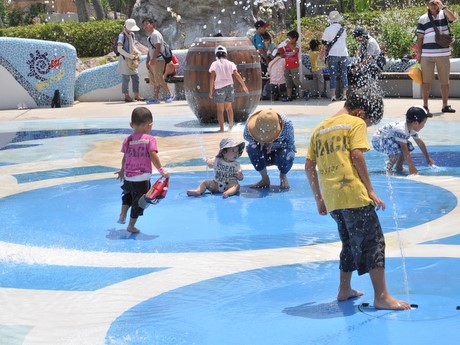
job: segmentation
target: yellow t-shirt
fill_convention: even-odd
[[[355,149],[360,149],[367,152],[370,149],[367,136],[367,127],[364,121],[360,117],[344,114],[323,120],[313,131],[307,153],[307,158],[316,162],[318,170],[321,190],[326,207],[328,212],[339,209],[343,209],[363,207],[373,203],[369,197],[365,186],[362,182],[351,160],[351,151]]]
[[[319,51],[310,51],[309,54],[311,66],[311,71],[314,72],[321,70],[326,67],[323,59],[321,57],[321,52]]]

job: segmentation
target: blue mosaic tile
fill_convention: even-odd
[[[75,73],[76,65],[76,51],[74,47],[69,44],[63,43],[39,40],[4,37],[0,37],[0,63],[28,93],[39,107],[44,106],[50,106],[55,90],[59,90],[61,95],[61,105],[73,105],[74,97]]]

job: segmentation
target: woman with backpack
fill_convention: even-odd
[[[120,56],[117,70],[122,76],[122,92],[124,95],[125,102],[133,102],[133,98],[130,97],[129,92],[130,77],[132,81],[132,87],[134,94],[134,98],[137,102],[146,100],[142,98],[139,93],[139,83],[138,66],[141,54],[136,48],[134,44],[135,38],[134,32],[141,30],[136,24],[135,19],[126,19],[123,31],[118,35],[116,52],[118,52]]]

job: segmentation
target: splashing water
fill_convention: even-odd
[[[394,188],[391,182],[391,178],[389,173],[387,173],[387,181],[388,183],[390,200],[392,204],[393,208],[393,218],[395,223],[395,227],[397,235],[399,246],[401,256],[402,268],[403,276],[404,288],[407,298],[407,302],[410,303],[409,287],[407,271],[403,245],[400,235],[398,220],[398,213],[396,203],[394,196]]]

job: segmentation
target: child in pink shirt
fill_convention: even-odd
[[[248,90],[235,64],[227,59],[227,49],[221,45],[216,47],[215,52],[216,60],[210,65],[209,72],[211,72],[209,94],[209,98],[213,99],[217,107],[217,119],[220,127],[220,131],[224,132],[224,110],[226,111],[229,125],[229,130],[231,130],[233,126],[234,118],[232,104],[234,100],[234,88],[233,75],[242,86],[245,93],[248,93]]]
[[[278,51],[278,49],[274,49],[273,54],[274,58],[270,62],[268,66],[268,71],[270,78],[270,87],[271,97],[273,101],[277,101],[280,96],[285,98],[286,92],[286,79],[284,74],[285,72],[285,60]]]
[[[152,172],[152,163],[161,175],[166,178],[169,178],[169,173],[163,168],[157,153],[158,151],[156,140],[150,133],[153,125],[153,116],[149,109],[142,107],[136,107],[132,113],[130,126],[134,129],[134,133],[127,137],[123,142],[121,151],[124,152],[121,169],[116,173],[118,179],[123,182],[123,186],[122,207],[118,223],[125,224],[127,213],[131,206],[130,218],[127,231],[134,233],[141,231],[135,226],[138,216],[143,215],[143,209],[139,204],[139,200],[150,188],[150,179]]]

